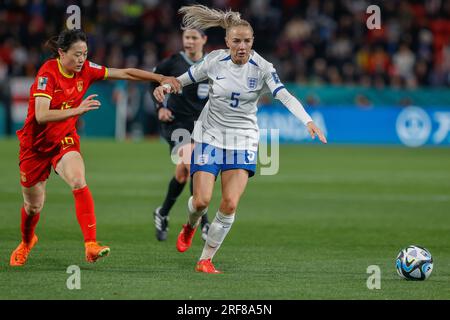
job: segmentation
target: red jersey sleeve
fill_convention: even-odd
[[[99,80],[104,80],[107,78],[108,74],[108,68],[105,67],[94,63],[90,61],[86,61],[85,65],[86,71],[87,75],[88,74],[91,81],[92,82]]]
[[[33,93],[33,97],[39,96],[43,96],[48,98],[51,99],[53,98],[56,81],[54,75],[50,72],[48,70],[41,72],[39,72],[35,80]]]

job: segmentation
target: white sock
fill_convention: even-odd
[[[193,200],[193,196],[191,196],[188,201],[188,222],[192,228],[195,228],[198,224],[202,216],[207,213],[208,209],[209,208],[205,208],[205,209],[201,211],[197,211],[196,208],[195,209],[192,202]]]
[[[215,254],[218,250],[225,238],[231,228],[235,218],[235,214],[226,215],[218,211],[215,217],[210,226],[207,237],[200,260],[207,259],[212,259]]]

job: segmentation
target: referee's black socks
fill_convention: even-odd
[[[163,204],[160,210],[160,214],[163,216],[167,216],[175,203],[178,197],[181,193],[183,190],[186,183],[179,183],[176,179],[174,176],[170,181],[167,194]]]

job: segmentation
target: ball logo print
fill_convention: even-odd
[[[398,136],[402,143],[408,146],[413,147],[417,147],[425,144],[428,140],[431,134],[432,126],[430,118],[426,112],[421,108],[412,106],[403,110],[398,116],[396,122],[396,128]]]

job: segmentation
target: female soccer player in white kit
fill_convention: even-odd
[[[299,101],[288,92],[281,82],[272,64],[266,61],[252,49],[254,37],[251,25],[240,17],[239,12],[213,10],[201,5],[183,6],[179,11],[183,16],[184,28],[203,30],[212,27],[219,26],[226,29],[226,44],[229,50],[216,50],[211,52],[200,62],[190,67],[189,71],[178,77],[182,86],[209,79],[209,98],[195,126],[193,134],[195,145],[191,161],[191,174],[193,178],[194,191],[188,202],[188,222],[184,225],[177,239],[177,251],[184,252],[189,248],[202,215],[207,211],[212,195],[216,177],[221,171],[222,197],[219,209],[210,227],[203,251],[195,269],[199,272],[212,273],[220,273],[214,266],[211,261],[233,224],[238,203],[245,189],[249,177],[254,175],[256,168],[256,159],[259,137],[256,114],[258,99],[269,90],[275,98],[279,100],[306,126],[313,139],[316,134],[323,143],[327,142],[321,131],[314,123]],[[170,92],[170,88],[161,85],[153,91],[157,101],[163,101],[165,94]]]

